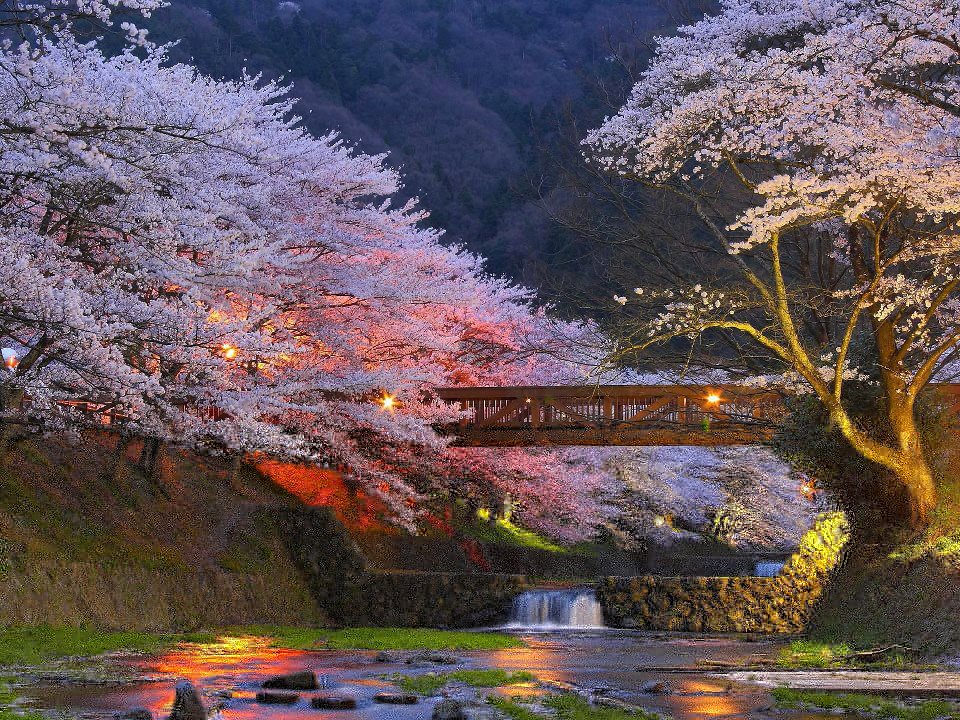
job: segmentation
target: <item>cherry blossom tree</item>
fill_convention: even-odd
[[[720,332],[741,334],[785,368],[790,380],[817,396],[832,422],[860,455],[890,470],[908,498],[908,521],[925,524],[937,500],[931,469],[920,440],[916,415],[917,396],[956,358],[960,334],[958,282],[960,188],[958,91],[960,4],[927,0],[892,3],[869,0],[724,0],[718,12],[660,41],[656,56],[620,112],[587,137],[590,157],[604,168],[688,200],[727,261],[715,274],[677,287],[642,287],[616,297],[620,305],[658,307],[620,350],[628,354],[685,338]],[[846,401],[850,382],[875,376],[883,397],[886,432],[870,433],[858,425]],[[716,193],[737,184],[737,192]]]
[[[419,504],[457,460],[432,425],[455,420],[457,411],[437,401],[432,389],[450,384],[547,381],[579,370],[561,358],[565,336],[586,337],[587,328],[554,322],[532,305],[532,293],[486,274],[481,259],[456,246],[444,245],[415,203],[391,204],[401,180],[379,157],[357,153],[334,134],[316,138],[301,129],[286,88],[253,76],[226,83],[201,76],[190,66],[172,64],[130,22],[123,25],[132,42],[115,57],[73,37],[70,24],[80,17],[109,26],[111,5],[83,4],[56,12],[10,9],[1,15],[22,31],[23,43],[0,48],[0,116],[0,339],[8,363],[1,385],[5,446],[19,424],[47,430],[74,430],[112,417],[121,434],[218,452],[249,453],[350,467],[350,478],[388,501],[403,523],[413,524]],[[556,469],[544,461],[512,464],[509,476],[532,480]],[[556,493],[529,493],[529,517],[539,517],[534,498],[556,504]],[[146,13],[157,6],[132,2],[120,7]],[[498,465],[476,475],[492,485]]]

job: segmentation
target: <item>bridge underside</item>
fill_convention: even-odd
[[[766,391],[734,386],[616,386],[556,387],[454,388],[441,390],[441,398],[460,407],[465,416],[461,423],[440,429],[446,434],[456,436],[455,445],[499,447],[580,445],[591,446],[695,445],[708,446],[755,444],[771,438],[776,421],[783,413],[782,396]]]
[[[714,446],[747,445],[760,443],[772,437],[772,430],[713,427],[709,430],[641,427],[610,428],[546,427],[535,431],[529,428],[471,428],[464,432],[455,427],[445,431],[458,437],[453,444],[464,447],[520,447],[543,446],[669,446],[673,445]]]

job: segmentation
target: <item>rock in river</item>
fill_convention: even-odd
[[[119,711],[113,714],[114,720],[153,720],[153,716],[150,710],[142,707],[138,707],[129,710]]]
[[[434,664],[453,665],[459,663],[460,659],[456,656],[445,653],[434,651],[425,651],[416,654],[410,657],[406,661],[407,664]]]
[[[256,693],[256,702],[263,704],[278,704],[291,705],[296,703],[299,699],[299,694],[292,692],[269,692],[264,691]]]
[[[311,671],[302,671],[273,677],[266,680],[261,684],[263,688],[271,689],[292,690],[315,690],[319,687],[315,673]]]
[[[389,704],[416,704],[418,701],[418,695],[406,693],[380,692],[373,696],[373,700],[378,703]]]
[[[176,684],[174,704],[168,720],[206,720],[207,714],[199,694],[194,685],[187,681],[181,681]]]
[[[459,701],[452,699],[443,699],[434,706],[432,720],[465,720],[464,704]]]
[[[355,709],[357,705],[356,699],[350,696],[332,695],[322,695],[311,698],[311,706],[315,709],[328,709],[332,710]]]

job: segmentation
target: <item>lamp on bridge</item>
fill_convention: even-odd
[[[20,362],[18,355],[15,349],[11,348],[2,348],[2,358],[4,366],[11,372],[17,368]]]
[[[706,400],[707,404],[712,405],[719,405],[722,398],[719,393],[715,392],[711,392],[707,395]]]

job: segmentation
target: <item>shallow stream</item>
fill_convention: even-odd
[[[187,645],[153,657],[119,657],[107,665],[107,681],[87,684],[63,683],[50,678],[20,690],[38,706],[96,718],[112,718],[115,712],[145,706],[158,719],[169,715],[176,681],[189,680],[201,689],[208,706],[220,705],[223,719],[313,720],[429,720],[436,698],[424,698],[415,706],[378,705],[371,699],[376,692],[393,689],[388,676],[451,671],[460,668],[498,668],[531,671],[539,680],[605,695],[672,716],[677,719],[784,717],[770,709],[770,695],[757,686],[736,684],[714,675],[704,662],[747,666],[774,657],[781,643],[728,637],[679,635],[601,629],[523,634],[528,647],[497,651],[453,653],[461,662],[456,665],[407,664],[405,660],[416,653],[392,653],[385,663],[374,651],[333,651],[303,652],[269,648],[261,638],[241,638],[205,645]],[[358,710],[328,711],[310,709],[309,698],[316,693],[304,692],[296,706],[259,705],[253,698],[265,677],[306,669],[315,671],[326,691],[352,695],[358,699]],[[544,692],[542,686],[510,686],[496,691],[510,696]],[[645,693],[642,688],[650,681],[665,682],[667,693]],[[833,716],[791,713],[788,717],[806,720]],[[109,683],[111,666],[119,677],[133,678],[121,683]],[[453,694],[472,694],[472,688],[453,689]]]

